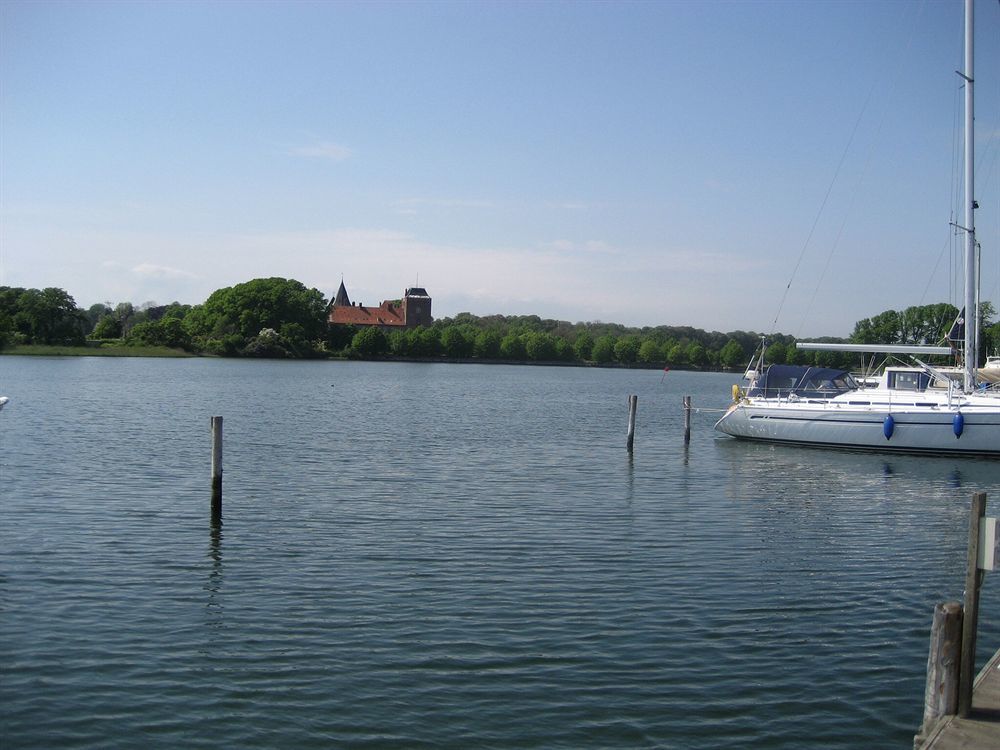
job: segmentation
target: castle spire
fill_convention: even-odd
[[[340,286],[331,306],[335,307],[340,306],[350,306],[351,304],[348,294],[342,279]]]

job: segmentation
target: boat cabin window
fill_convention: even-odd
[[[914,391],[923,391],[928,387],[930,379],[928,374],[921,372],[897,371],[890,371],[888,374],[888,387],[895,390]]]
[[[858,385],[851,375],[845,372],[833,372],[829,370],[822,370],[812,375],[808,373],[794,391],[797,394],[813,398],[830,398],[842,393],[859,389]]]
[[[818,399],[831,398],[839,394],[856,390],[860,387],[850,374],[840,370],[801,366],[771,365],[761,378],[754,382],[748,394],[752,397],[777,398],[791,396]]]

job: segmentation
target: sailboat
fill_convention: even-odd
[[[858,379],[845,370],[776,364],[766,366],[762,355],[747,371],[748,388],[733,386],[733,402],[714,428],[736,438],[821,447],[915,453],[982,456],[1000,459],[1000,388],[991,377],[981,377],[977,365],[979,318],[973,168],[973,0],[965,0],[965,51],[962,75],[965,90],[964,215],[959,230],[965,234],[965,307],[967,320],[963,320],[962,368],[938,368],[922,361],[919,356],[955,354],[952,346],[864,345],[799,342],[801,349],[878,353],[911,357],[913,365],[885,366],[877,379]]]

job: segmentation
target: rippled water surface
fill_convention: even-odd
[[[733,376],[674,372],[456,365],[2,357],[0,392],[13,398],[0,416],[0,740],[2,748],[264,747],[789,748],[907,748],[921,718],[929,627],[934,603],[962,596],[969,501],[973,491],[988,491],[990,511],[1000,507],[1000,466],[997,462],[895,457],[756,446],[717,436],[710,427],[727,401]],[[220,530],[209,523],[210,415],[225,417],[224,521]],[[1000,581],[986,580],[980,624],[980,664],[1000,643]],[[624,450],[628,393],[640,397],[635,454]],[[681,398],[689,393],[697,408],[690,447],[683,444]]]

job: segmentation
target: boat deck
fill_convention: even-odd
[[[1000,747],[1000,650],[998,650],[975,679],[971,713],[965,719],[954,716],[943,717],[930,733],[924,743],[919,746],[920,750],[986,750]]]

